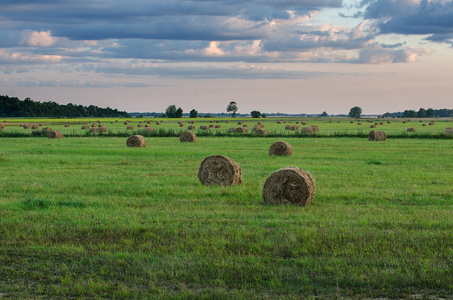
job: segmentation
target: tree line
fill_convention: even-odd
[[[430,108],[426,109],[421,107],[418,111],[414,110],[405,110],[404,112],[400,112],[390,113],[388,112],[382,115],[384,117],[391,117],[412,118],[424,118],[445,117],[453,117],[453,109],[434,109]]]
[[[52,101],[44,102],[33,101],[32,99],[28,98],[21,100],[15,97],[4,96],[0,95],[0,117],[54,117],[59,118],[64,117],[68,118],[89,117],[108,117],[129,118],[131,117],[127,112],[107,107],[108,108],[102,108],[92,105],[88,106],[76,105],[70,103],[66,105],[61,105]]]

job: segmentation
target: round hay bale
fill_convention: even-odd
[[[126,121],[125,123],[124,121],[124,125],[128,125],[130,123]]]
[[[243,127],[248,127],[248,124],[243,124]]]
[[[145,128],[150,128],[152,126],[149,124],[144,125]]]
[[[39,125],[40,127],[44,126],[44,123],[40,123]]]
[[[383,131],[372,131],[369,133],[368,140],[369,141],[385,141],[387,138],[386,133]]]
[[[94,128],[98,126],[96,125],[98,124],[94,123],[90,126]]]
[[[277,124],[282,124],[282,121],[277,121]]]
[[[306,134],[312,134],[313,132],[313,128],[311,127],[302,127],[301,129],[301,133]]]
[[[351,124],[355,123],[353,122],[355,121],[350,121]]]
[[[376,128],[376,125],[370,125],[370,128]]]
[[[160,122],[156,122],[156,125],[160,125],[162,123]]]
[[[145,147],[146,145],[146,141],[144,137],[140,135],[133,135],[128,138],[126,143],[127,145],[127,147]]]
[[[244,127],[239,127],[235,129],[235,133],[248,133],[248,129]]]
[[[446,128],[444,132],[445,135],[448,136],[453,136],[453,128]]]
[[[240,167],[234,161],[227,157],[220,155],[213,155],[204,159],[200,165],[198,173],[198,178],[203,185],[211,186],[212,185],[230,186],[240,184],[242,183],[242,172]]]
[[[138,124],[137,127],[140,128],[144,127],[144,125],[142,124]]]
[[[83,130],[88,130],[90,127],[86,125],[85,125],[80,128]]]
[[[263,187],[263,200],[265,204],[275,205],[288,204],[303,206],[305,206],[311,203],[315,194],[316,185],[313,179],[309,173],[297,167],[286,167],[276,171],[267,178]]]
[[[427,126],[427,124],[425,123],[423,123],[422,126]]]
[[[47,134],[47,136],[49,139],[56,138],[63,138],[63,134],[59,131],[49,131]]]
[[[46,127],[42,129],[42,133],[44,134],[48,134],[46,133],[53,131],[52,128],[48,127]]]
[[[181,127],[185,127],[185,124],[184,123],[180,123],[179,126]]]
[[[30,128],[33,129],[37,129],[40,128],[36,125],[34,125]]]
[[[362,125],[362,123],[360,122],[358,122],[357,125]]]
[[[268,130],[260,128],[258,128],[255,132],[256,135],[265,136],[263,135],[268,135],[271,133]]]
[[[383,125],[384,125],[384,122],[381,122],[378,124]]]
[[[221,127],[221,125],[215,125],[215,128],[220,129]]]
[[[226,120],[226,123],[230,123],[230,120]]]
[[[24,129],[30,129],[31,127],[31,125],[29,124],[24,124],[22,125]]]
[[[196,129],[194,125],[189,125],[188,128],[188,130],[192,130]]]
[[[201,125],[200,128],[202,130],[210,130],[210,127],[209,126]]]
[[[433,122],[431,122],[427,125],[431,125],[429,126],[434,125],[436,124]]]
[[[210,128],[214,128],[215,125],[214,124],[210,124],[209,126]]]
[[[413,127],[409,128],[407,128],[407,131],[410,132],[414,132],[417,130]]]
[[[303,121],[302,123],[301,121],[301,125],[307,125],[307,122]]]
[[[192,143],[196,141],[196,136],[193,132],[189,131],[184,131],[180,136],[180,142],[187,142]]]
[[[65,127],[70,127],[70,124],[65,124]]]
[[[313,132],[316,133],[319,131],[318,126],[316,125],[312,125],[309,127],[313,128]]]
[[[134,130],[134,126],[127,126],[126,130]]]
[[[99,129],[97,128],[89,128],[89,132],[92,133],[98,133],[99,131]]]
[[[230,127],[228,130],[229,133],[235,133],[236,132],[236,128],[238,127]]]
[[[292,146],[288,143],[283,141],[279,141],[272,144],[269,149],[269,155],[272,156],[272,155],[279,156],[291,156],[293,151],[292,148]]]
[[[108,129],[105,127],[103,126],[98,128],[99,132],[106,133],[108,132]]]
[[[153,128],[146,128],[142,131],[145,132],[143,133],[150,134],[155,132],[155,129]]]
[[[285,130],[290,130],[291,126],[292,125],[286,125],[285,128]]]

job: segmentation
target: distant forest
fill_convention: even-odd
[[[412,118],[423,118],[444,117],[453,117],[453,109],[435,109],[429,108],[427,109],[421,108],[417,111],[413,110],[406,110],[403,112],[387,113],[382,116],[385,117],[391,117]]]
[[[131,117],[127,112],[121,111],[107,107],[108,108],[102,108],[92,105],[88,106],[76,105],[70,103],[66,105],[61,105],[54,102],[40,102],[34,101],[29,98],[23,100],[13,97],[4,96],[0,95],[0,117],[52,117],[59,118],[64,117],[68,118],[89,117],[122,117],[129,118]]]

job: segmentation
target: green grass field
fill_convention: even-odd
[[[265,129],[270,131],[272,137],[296,136],[301,134],[301,130],[288,130],[284,128],[289,125],[303,126],[317,125],[319,129],[317,136],[353,136],[366,137],[371,130],[385,131],[390,137],[444,137],[445,128],[453,126],[452,118],[440,119],[413,119],[404,124],[402,119],[372,119],[354,120],[343,118],[294,118],[278,119],[274,118],[254,119],[247,118],[238,120],[221,118],[215,119],[146,119],[136,118],[132,119],[103,119],[99,120],[91,119],[66,119],[62,120],[54,119],[20,119],[2,120],[8,125],[0,132],[0,136],[14,133],[23,136],[31,135],[34,129],[24,129],[21,124],[33,124],[38,125],[43,122],[43,126],[38,126],[39,131],[45,126],[61,132],[67,136],[81,136],[90,135],[87,130],[81,129],[83,125],[91,126],[94,122],[97,126],[100,120],[108,132],[102,135],[117,136],[135,134],[165,136],[178,136],[183,131],[187,130],[190,121],[196,121],[194,132],[198,135],[227,135],[229,127],[238,127],[247,126],[249,132],[246,136],[254,136],[253,127],[259,121],[263,123]],[[200,130],[201,125],[210,126],[220,125],[220,129],[213,127],[208,131]],[[145,133],[144,130],[149,121],[149,127],[155,130],[154,134]],[[416,132],[406,132],[409,127],[415,128]],[[133,130],[127,130],[127,126],[133,126]],[[180,127],[179,122],[183,122],[185,127]],[[435,121],[435,125],[428,125],[431,121]],[[369,127],[377,123],[376,128]],[[307,125],[298,124],[306,121]],[[239,125],[237,121],[245,122]],[[276,124],[281,120],[283,124]],[[124,123],[129,120],[129,125]],[[159,125],[155,123],[162,121]],[[70,127],[65,127],[66,123]]]
[[[28,137],[16,138],[2,137],[0,141],[0,298],[126,298],[221,299],[240,298],[244,299],[343,298],[388,298],[453,297],[453,141],[449,139],[389,139],[384,142],[368,142],[366,138],[284,138],[294,147],[291,157],[268,157],[269,146],[280,138],[199,137],[196,143],[180,143],[178,138],[147,138],[147,148],[127,148],[125,137],[107,137],[99,138],[69,137],[54,139]],[[313,203],[306,207],[263,205],[261,192],[266,178],[276,170],[288,166],[296,166],[308,171],[316,181],[317,188]],[[197,178],[198,168],[203,158],[213,154],[226,155],[241,166],[244,184],[230,187],[208,187],[201,185]],[[354,124],[324,122],[324,126],[358,126]],[[437,121],[435,126],[448,127]]]

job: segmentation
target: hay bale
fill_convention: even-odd
[[[210,124],[209,126],[210,128],[214,128],[215,125],[214,124]]]
[[[243,124],[243,127],[248,127],[250,125],[246,124]]]
[[[213,155],[204,159],[200,165],[198,173],[198,178],[203,185],[211,186],[214,185],[228,186],[240,184],[242,183],[242,172],[240,167],[234,161],[227,157],[220,155]]]
[[[292,125],[286,125],[285,128],[285,130],[290,130],[291,126]]]
[[[145,128],[150,128],[152,126],[149,124],[144,125]]]
[[[150,127],[146,128],[142,131],[145,133],[150,134],[155,132],[155,129],[153,128],[148,128]]]
[[[264,128],[264,125],[260,124],[262,125],[259,124],[258,125],[254,125],[252,128],[252,131],[255,131],[259,129]]]
[[[65,124],[64,128],[65,127],[70,127],[70,124]]]
[[[282,121],[277,121],[277,124],[282,124]]]
[[[229,123],[230,123],[230,120],[227,120],[224,122]]]
[[[425,123],[423,123],[422,126],[427,126],[427,124]]]
[[[94,123],[90,126],[94,128],[98,126],[96,125],[98,124]]]
[[[271,133],[268,130],[260,128],[258,128],[255,132],[256,135],[265,136],[263,135],[268,135]]]
[[[127,147],[145,147],[146,145],[146,141],[144,137],[140,135],[133,135],[128,138],[126,143],[127,145]]]
[[[134,130],[134,126],[127,126],[126,130]]]
[[[49,131],[47,134],[47,136],[49,139],[58,138],[63,138],[63,134],[59,131]]]
[[[98,128],[99,132],[106,133],[108,132],[108,129],[107,128],[103,126],[104,127],[100,127]]]
[[[433,122],[431,122],[427,125],[431,125],[429,126],[434,125],[436,124]]]
[[[221,127],[221,125],[215,125],[215,128],[220,129]]]
[[[294,131],[299,129],[301,127],[298,125],[294,125],[290,127],[290,130]]]
[[[236,128],[238,127],[230,127],[228,131],[230,133],[235,133],[236,132]]]
[[[307,122],[303,121],[302,123],[301,121],[301,125],[307,125]]]
[[[452,128],[449,127],[445,129],[444,134],[447,136],[452,136],[453,138],[453,128]]]
[[[188,128],[188,130],[195,130],[196,129],[194,125],[189,125]]]
[[[33,129],[37,129],[40,128],[36,125],[34,125],[30,128]]]
[[[368,140],[369,141],[385,141],[387,138],[386,133],[383,131],[372,131],[369,133]]]
[[[124,121],[124,125],[128,125],[129,123],[127,120],[125,123]]]
[[[180,123],[179,126],[181,127],[185,127],[185,124],[184,123]]]
[[[41,127],[45,125],[44,123],[40,123],[39,126]]]
[[[272,156],[272,155],[279,156],[291,156],[293,151],[292,148],[292,146],[288,143],[283,141],[279,141],[272,144],[269,149],[269,155]]]
[[[192,143],[196,141],[196,136],[193,132],[189,131],[184,131],[180,136],[180,142],[187,142]]]
[[[358,122],[357,125],[362,125],[362,123],[360,122]]]
[[[248,133],[248,129],[244,127],[238,127],[235,129],[235,133]]]
[[[267,178],[263,187],[263,200],[265,204],[275,205],[288,204],[303,206],[305,206],[311,203],[315,194],[316,185],[313,179],[309,173],[297,167],[286,167],[276,171]]]
[[[88,130],[90,127],[86,125],[85,125],[80,128],[83,130]]]
[[[144,127],[144,125],[142,124],[138,124],[137,127],[140,128]]]
[[[381,122],[378,124],[383,125],[384,125],[384,122]]]
[[[370,125],[370,128],[376,128],[376,125]]]
[[[92,133],[98,133],[99,131],[99,129],[97,128],[89,128],[89,132]]]
[[[417,130],[413,127],[409,128],[407,128],[407,131],[410,132],[414,132]]]
[[[22,125],[24,129],[30,129],[31,127],[31,125],[29,124],[24,124]]]
[[[311,127],[302,127],[301,129],[301,133],[306,134],[312,134],[313,132],[313,128]]]
[[[201,125],[200,128],[202,130],[210,130],[210,127],[209,126]]]
[[[313,132],[315,133],[319,132],[317,131],[319,130],[317,125],[312,125],[309,127],[313,128]]]
[[[41,130],[42,132],[42,133],[47,135],[47,133],[53,131],[52,128],[48,127],[46,127]]]

